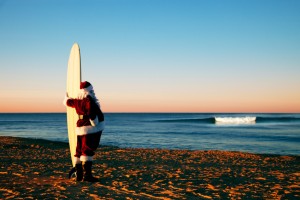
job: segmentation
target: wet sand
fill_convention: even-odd
[[[28,139],[8,137],[0,137],[0,199],[124,199],[300,199],[300,156],[282,156],[253,154],[237,152],[215,151],[162,150],[156,149],[136,149],[101,146],[97,151],[93,168],[93,175],[101,179],[99,183],[77,182],[66,178],[71,167],[70,157],[68,144],[64,143],[33,139]]]

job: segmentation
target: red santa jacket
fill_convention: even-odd
[[[89,95],[85,98],[81,99],[74,99],[70,98],[66,99],[66,105],[70,107],[75,108],[77,113],[79,116],[79,118],[77,122],[76,133],[78,135],[83,135],[95,133],[104,130],[104,116],[100,108],[99,107]]]

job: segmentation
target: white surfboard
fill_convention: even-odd
[[[81,66],[80,49],[78,44],[74,43],[71,50],[68,63],[67,80],[67,93],[70,98],[76,98],[80,89],[81,75]],[[68,134],[70,151],[71,155],[72,165],[75,166],[76,162],[75,164],[74,156],[76,152],[77,138],[75,131],[76,125],[76,123],[78,119],[78,114],[77,114],[75,109],[70,107],[67,107],[67,118]]]

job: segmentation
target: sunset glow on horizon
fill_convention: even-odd
[[[299,107],[299,102],[296,100],[285,103],[283,101],[277,100],[269,101],[268,99],[256,101],[250,99],[246,101],[235,99],[236,100],[224,99],[212,99],[206,98],[196,99],[196,97],[192,99],[182,99],[170,97],[169,98],[161,95],[160,98],[154,99],[153,98],[149,99],[141,97],[136,99],[135,100],[133,95],[132,98],[123,98],[121,101],[116,98],[103,97],[101,98],[98,94],[103,111],[107,113],[114,112],[164,112],[168,112],[209,113],[300,113],[300,110],[294,109]],[[34,102],[31,98],[13,99],[9,100],[8,98],[1,99],[7,103],[1,103],[0,109],[2,113],[35,112],[41,113],[44,112],[54,113],[59,112],[66,112],[66,109],[62,103],[63,98],[49,98],[46,102],[43,97],[34,99],[38,102]]]
[[[258,1],[224,1],[166,0],[140,1],[136,0],[118,1],[56,1],[13,0],[0,2],[0,44],[0,70],[1,93],[0,100],[0,113],[21,112],[65,112],[66,109],[62,103],[66,90],[67,64],[71,47],[75,41],[81,48],[82,78],[92,83],[104,112],[200,112],[219,113],[223,112],[272,113],[300,113],[300,1]]]

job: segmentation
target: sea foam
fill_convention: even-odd
[[[256,120],[256,117],[215,117],[215,122],[218,124],[254,124]]]

